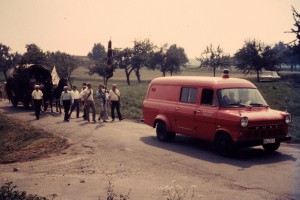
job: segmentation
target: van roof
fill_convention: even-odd
[[[249,81],[244,79],[236,78],[227,78],[217,77],[197,76],[174,76],[172,77],[162,77],[156,78],[151,81],[151,84],[168,85],[192,86],[195,85],[210,87],[215,88],[233,88],[231,87],[238,88],[244,87],[251,88],[256,88],[256,86]]]

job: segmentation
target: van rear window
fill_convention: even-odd
[[[181,102],[190,103],[196,103],[197,93],[197,88],[193,88],[183,87],[181,90],[180,100]]]

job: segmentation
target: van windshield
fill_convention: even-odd
[[[258,90],[253,88],[230,88],[228,89],[224,89],[218,90],[218,97],[220,104],[221,107],[254,107],[267,106],[267,104]]]

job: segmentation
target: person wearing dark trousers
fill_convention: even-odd
[[[121,112],[120,111],[120,95],[121,95],[119,90],[117,88],[116,84],[114,84],[113,83],[112,88],[109,92],[109,101],[111,105],[111,114],[112,120],[113,122],[115,118],[115,114],[114,112],[116,108],[117,112],[117,113],[119,120],[120,121],[124,119],[122,116]]]
[[[36,118],[38,121],[40,117],[41,107],[43,99],[43,94],[41,90],[40,89],[39,85],[35,85],[35,89],[32,93],[32,97],[34,105]]]
[[[75,108],[76,108],[76,117],[79,118],[80,102],[80,95],[77,89],[76,90],[76,86],[72,86],[72,91],[70,92],[72,97],[73,102],[71,106],[71,110],[69,116],[70,119],[71,115]]]
[[[68,91],[68,87],[66,86],[64,86],[64,90],[61,95],[60,100],[60,101],[64,108],[64,113],[65,113],[64,117],[64,121],[69,122],[69,112],[72,101],[72,97],[70,92]]]
[[[87,120],[86,110],[86,106],[84,105],[84,101],[86,97],[85,96],[83,91],[86,89],[86,85],[88,85],[84,82],[82,85],[82,87],[80,93],[81,103],[83,106],[83,116],[82,116],[84,120]]]
[[[92,110],[92,119],[93,117],[92,122],[94,123],[96,122],[95,117],[96,117],[96,113],[95,104],[93,96],[94,95],[91,83],[87,83],[87,87],[82,93],[82,94],[85,98],[84,101],[84,105],[86,108],[85,112],[87,121],[90,122],[90,117],[89,113],[90,107]]]

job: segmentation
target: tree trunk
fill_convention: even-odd
[[[8,79],[7,74],[7,73],[3,71],[4,76],[6,81],[7,81],[7,77]]]
[[[70,78],[68,78],[68,81],[70,85],[71,88],[72,86],[72,82]]]
[[[214,78],[216,75],[216,67],[213,67]]]
[[[139,85],[141,82],[139,69],[138,67],[135,71],[135,72]]]
[[[130,67],[126,67],[125,70],[126,77],[127,83],[128,85],[132,84],[130,82],[130,75],[133,70],[134,69],[130,69]]]
[[[256,70],[257,76],[257,82],[261,81],[260,80],[259,75],[259,70]]]

